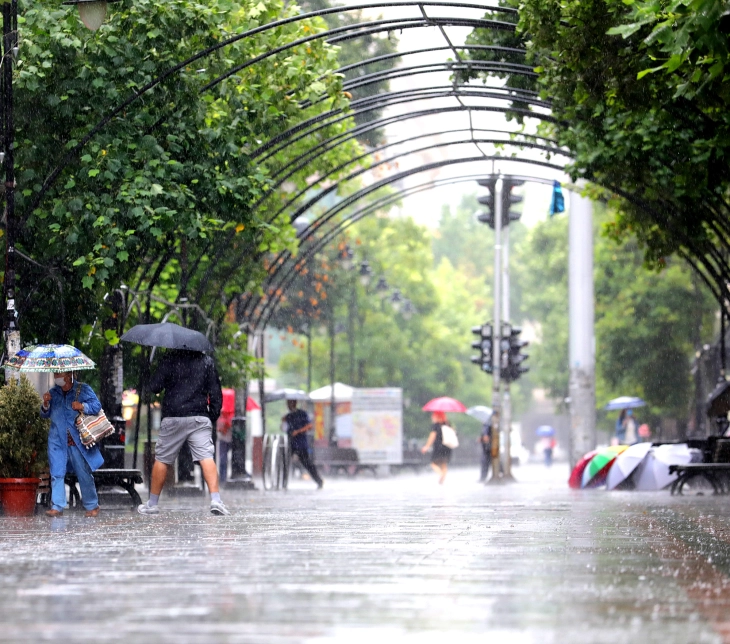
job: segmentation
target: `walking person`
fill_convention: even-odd
[[[55,385],[44,394],[40,414],[44,418],[50,418],[51,424],[48,440],[48,453],[51,481],[51,507],[45,514],[51,517],[61,517],[66,505],[65,475],[70,471],[76,475],[81,492],[82,503],[86,511],[85,517],[97,517],[100,510],[93,472],[102,466],[104,461],[98,446],[84,447],[75,424],[79,412],[91,415],[99,414],[102,405],[91,387],[74,379],[72,372],[53,373]]]
[[[615,425],[615,436],[619,444],[624,444],[626,436],[626,424],[627,409],[622,409]]]
[[[439,484],[443,484],[446,477],[451,456],[452,449],[444,445],[444,426],[447,426],[453,433],[453,430],[448,423],[446,416],[444,412],[433,412],[432,417],[432,428],[426,443],[421,451],[425,454],[432,447],[431,466],[439,476]]]
[[[219,417],[222,405],[222,390],[213,359],[202,352],[182,350],[167,351],[150,383],[150,390],[155,393],[165,392],[162,407],[162,420],[157,441],[150,485],[150,496],[148,502],[138,506],[138,513],[145,515],[159,514],[158,500],[163,488],[169,467],[173,465],[182,445],[187,442],[194,460],[200,463],[203,476],[211,495],[210,512],[218,516],[231,514],[221,500],[219,489],[219,479],[214,458],[213,425]]]
[[[634,420],[632,409],[626,410],[626,414],[624,422],[625,430],[624,442],[628,445],[634,445],[637,441],[637,425],[635,419]]]
[[[281,419],[286,425],[286,430],[289,436],[289,444],[291,453],[297,455],[302,466],[305,468],[317,485],[318,489],[323,488],[323,481],[318,472],[316,466],[310,458],[308,442],[306,432],[312,428],[312,423],[306,411],[297,408],[297,400],[287,400],[287,406],[290,412]]]
[[[482,425],[482,429],[479,441],[482,449],[481,462],[481,468],[480,477],[478,482],[483,483],[487,480],[489,469],[492,464],[491,439],[491,419]]]

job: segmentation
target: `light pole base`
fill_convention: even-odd
[[[493,476],[485,482],[485,486],[490,486],[503,485],[515,483],[518,481],[510,474],[508,475],[503,475]]]

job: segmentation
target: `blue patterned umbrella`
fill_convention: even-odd
[[[95,368],[95,363],[76,348],[70,345],[44,344],[42,345],[32,345],[22,349],[5,363],[5,367],[25,372],[62,372],[80,370],[89,370]]]

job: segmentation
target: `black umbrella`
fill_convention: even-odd
[[[197,331],[183,327],[173,323],[142,324],[137,325],[121,336],[121,340],[147,346],[196,351],[202,352],[213,351],[214,347],[204,335]]]

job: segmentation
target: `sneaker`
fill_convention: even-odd
[[[230,515],[230,511],[227,508],[222,501],[211,501],[210,508],[210,512],[215,515],[221,515],[223,516]]]
[[[137,510],[139,514],[146,515],[158,515],[160,511],[158,505],[150,506],[148,502],[138,506]]]

